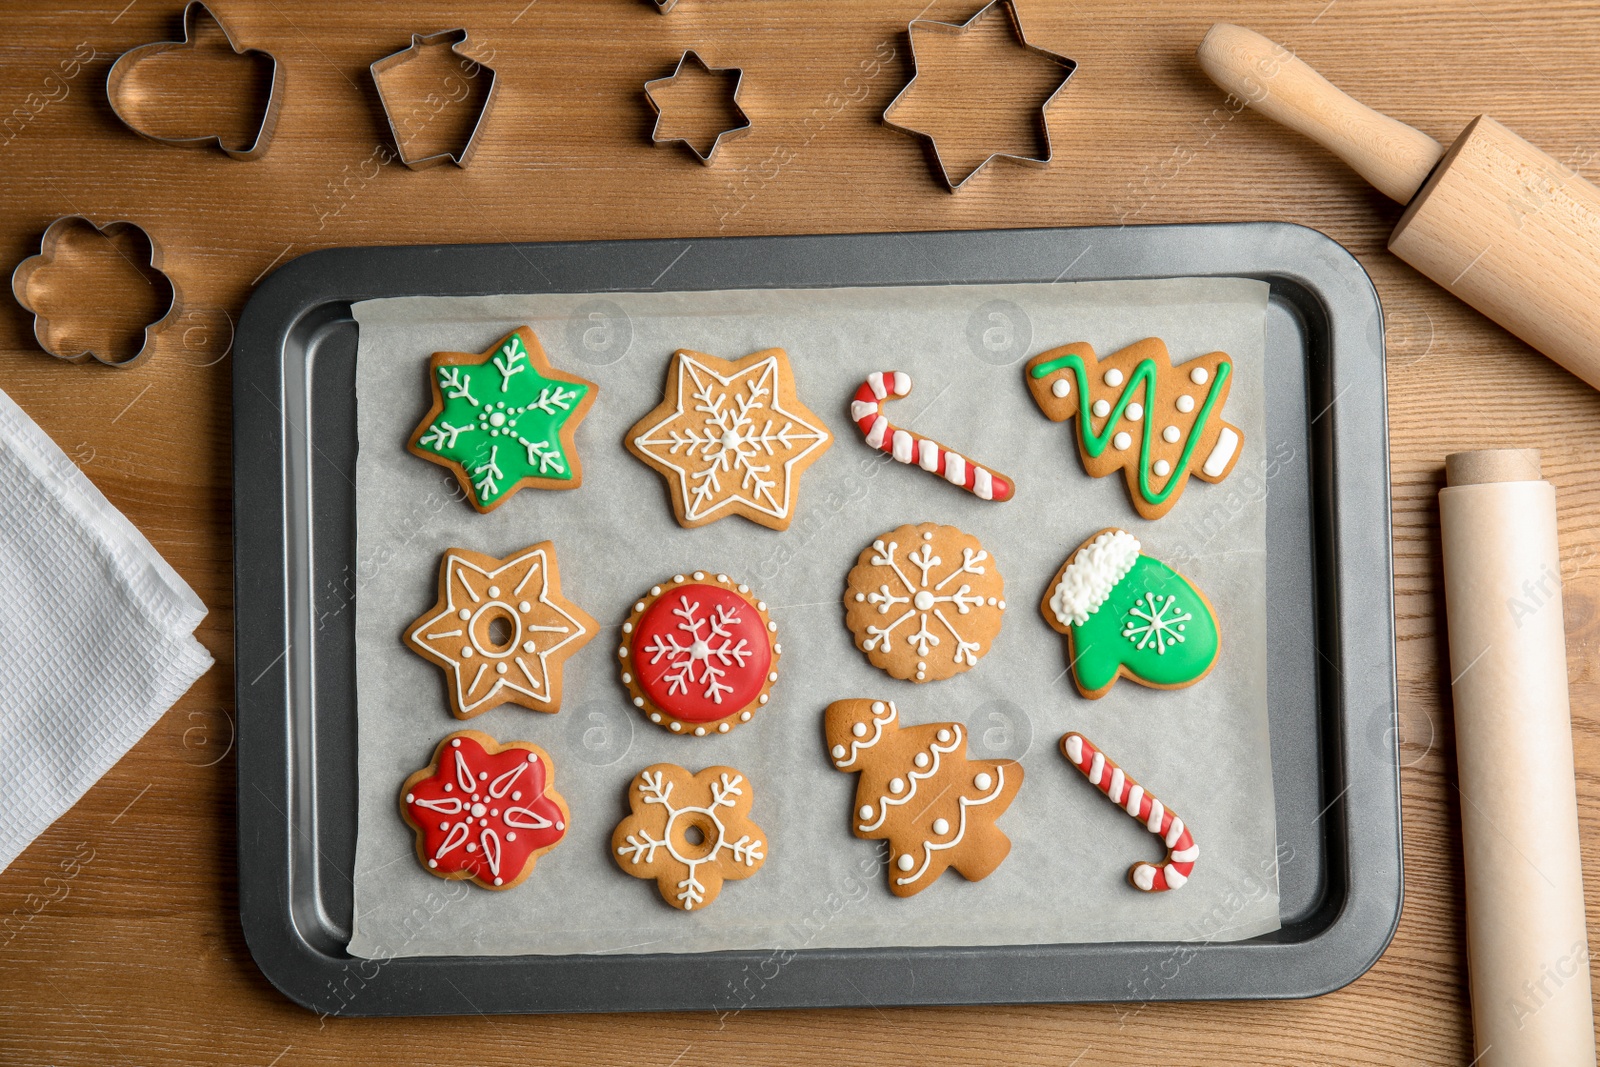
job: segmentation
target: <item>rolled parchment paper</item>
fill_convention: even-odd
[[[1476,1047],[1481,1067],[1593,1067],[1596,1061],[1568,692],[1554,488],[1541,479],[1537,450],[1492,450],[1447,456],[1447,487],[1440,491],[1442,544],[1461,802],[1470,987]]]

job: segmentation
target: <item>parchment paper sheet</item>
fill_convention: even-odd
[[[1240,278],[1165,281],[690,293],[386,299],[358,304],[357,631],[360,808],[351,953],[362,956],[664,951],[861,946],[1044,944],[1080,941],[1241,939],[1278,928],[1274,809],[1266,705],[1264,572],[1265,502],[1239,486],[1261,484],[1265,284]],[[772,345],[789,351],[802,399],[836,434],[834,446],[802,477],[796,521],[782,534],[733,518],[691,531],[677,527],[661,478],[623,450],[624,431],[661,399],[670,353],[682,346],[732,359]],[[1071,426],[1047,422],[1028,399],[1020,365],[1031,353],[1085,339],[1102,354],[1154,334],[1181,360],[1220,348],[1235,356],[1236,374],[1225,416],[1244,430],[1244,453],[1228,484],[1190,482],[1176,510],[1154,524],[1136,516],[1120,478],[1088,479],[1076,457]],[[857,777],[832,770],[825,757],[820,717],[832,699],[894,698],[908,724],[954,719],[969,725],[970,755],[1020,758],[1027,780],[1000,824],[1014,847],[988,879],[971,884],[952,872],[913,899],[888,893],[878,843],[855,840],[847,827]],[[601,395],[577,435],[585,481],[576,492],[523,491],[489,516],[476,514],[444,471],[405,452],[406,438],[428,408],[425,363],[434,350],[479,351],[524,322],[537,332],[554,364],[598,381]],[[564,708],[554,717],[507,706],[460,724],[449,715],[441,671],[401,645],[402,628],[434,603],[439,555],[457,544],[499,556],[547,538],[556,542],[564,591],[607,628],[566,664]],[[621,618],[653,581],[697,568],[729,573],[749,583],[771,606],[785,653],[771,704],[731,734],[698,739],[664,733],[628,704],[615,668]],[[1223,656],[1200,685],[1169,693],[1122,681],[1101,701],[1080,699],[1066,674],[1065,645],[1037,610],[1046,585],[1071,548],[1097,529],[1118,524],[1138,533],[1148,552],[1179,567],[1210,596],[1223,627]],[[842,584],[859,551],[880,533],[921,520],[951,523],[981,538],[1005,576],[1008,605],[1002,635],[973,671],[923,687],[890,678],[867,663],[843,625]],[[420,867],[395,792],[447,733],[464,726],[546,747],[573,818],[567,838],[522,886],[502,894],[433,878]],[[755,786],[754,816],[769,836],[769,858],[754,878],[729,884],[705,912],[679,913],[613,863],[608,844],[634,773],[653,762],[736,766]],[[1193,880],[1181,891],[1147,896],[1126,885],[1127,866],[1163,855],[1155,839],[1097,792],[1058,753],[1066,730],[1081,729],[1188,822],[1202,850]],[[869,370],[910,371],[915,390],[889,408],[891,421],[923,431],[1018,480],[1015,499],[991,504],[867,448],[848,416],[848,400]]]

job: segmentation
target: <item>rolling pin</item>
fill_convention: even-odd
[[[1212,26],[1197,52],[1201,66],[1216,84],[1270,117],[1326,146],[1388,197],[1407,206],[1387,246],[1413,267],[1591,385],[1600,390],[1600,189],[1485,114],[1473,120],[1448,150],[1428,135],[1369,108],[1342,92],[1284,47],[1244,27],[1221,23]]]

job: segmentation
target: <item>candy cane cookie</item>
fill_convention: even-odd
[[[912,390],[911,377],[904,372],[872,372],[857,390],[851,405],[851,419],[857,423],[868,445],[890,454],[902,464],[914,464],[986,500],[1005,501],[1013,496],[1015,484],[1011,479],[956,452],[929,438],[894,426],[881,412],[888,400],[905,396]]]
[[[1068,732],[1061,740],[1060,746],[1063,753],[1104,795],[1162,840],[1169,852],[1160,864],[1137,862],[1128,869],[1129,883],[1143,892],[1159,892],[1181,888],[1188,880],[1198,858],[1198,847],[1185,823],[1078,732]]]

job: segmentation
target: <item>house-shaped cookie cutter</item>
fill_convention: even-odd
[[[425,169],[447,161],[464,168],[470,163],[495,100],[497,87],[497,75],[493,68],[461,51],[468,38],[468,31],[463,27],[425,35],[412,33],[411,44],[406,48],[375,61],[369,67],[370,74],[377,89],[389,128],[401,162],[411,170]],[[451,52],[488,73],[488,87],[477,118],[464,146],[458,152],[443,152],[424,157],[410,156],[395,117],[405,102],[391,97],[385,92],[384,83],[388,73],[418,57],[423,48],[447,42],[451,42]]]

